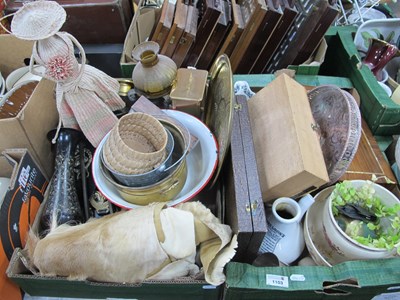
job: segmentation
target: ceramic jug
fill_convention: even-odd
[[[310,206],[314,203],[314,198],[308,194],[303,197],[298,202],[290,198],[285,197],[279,198],[273,202],[272,208],[270,212],[267,212],[267,222],[268,230],[263,240],[258,253],[273,252],[282,263],[288,265],[295,261],[300,256],[304,249],[305,243],[301,221],[303,216]]]

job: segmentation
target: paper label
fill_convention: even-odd
[[[283,287],[284,288],[289,288],[288,277],[286,276],[267,274],[266,277],[266,283],[267,285]]]
[[[293,281],[305,281],[305,276],[301,274],[293,274],[290,276],[290,280]]]
[[[277,244],[279,243],[281,239],[285,237],[285,234],[280,231],[277,229],[267,220],[268,233],[262,242],[261,246],[259,251],[262,253],[267,252],[271,252],[273,253],[275,249]]]

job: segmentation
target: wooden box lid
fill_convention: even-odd
[[[314,129],[315,125],[306,91],[304,87],[286,74],[282,74],[248,100],[249,112],[262,194],[264,201],[270,201],[280,197],[293,197],[304,192],[318,188],[329,181],[328,175],[317,133]]]

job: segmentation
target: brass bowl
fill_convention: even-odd
[[[107,181],[108,181],[113,185],[124,200],[130,203],[138,205],[146,205],[155,202],[166,202],[175,198],[182,189],[186,181],[187,173],[187,168],[186,159],[184,159],[180,165],[167,177],[161,181],[151,185],[142,187],[130,187],[124,186],[116,182],[102,164],[100,162],[100,169]]]

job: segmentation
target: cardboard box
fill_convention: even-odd
[[[317,133],[311,126],[315,123],[305,88],[287,75],[283,73],[258,92],[248,100],[249,114],[257,162],[258,173],[261,187],[263,200],[268,201],[274,200],[280,197],[293,197],[316,189],[330,181],[328,175],[322,151]]]
[[[20,289],[7,278],[5,272],[13,253],[16,248],[24,246],[28,229],[33,222],[37,212],[43,200],[45,191],[48,183],[40,167],[27,150],[28,149],[6,149],[0,157],[0,177],[10,178],[10,185],[4,198],[0,203],[0,300],[22,299]]]
[[[51,152],[51,145],[46,136],[49,131],[57,126],[59,116],[57,111],[54,90],[55,83],[44,79],[38,84],[27,103],[17,116],[13,118],[4,119],[0,119],[0,150],[15,148],[27,148],[31,154],[43,168],[45,174],[49,179],[53,171],[53,156]],[[0,51],[1,55],[0,66],[0,70],[5,77],[15,69],[21,67],[25,66],[26,60],[30,58],[32,50],[32,43],[20,40],[10,35],[0,35]]]
[[[321,66],[320,70],[320,74],[325,75],[348,77],[353,83],[360,95],[361,99],[361,113],[374,135],[391,135],[400,133],[400,105],[394,103],[379,84],[373,74],[368,67],[362,64],[360,55],[355,45],[353,36],[358,28],[351,26],[342,26],[340,27],[331,27],[325,36],[328,44],[328,47],[324,62]]]
[[[208,299],[219,299],[219,293],[223,290],[221,286],[217,287],[209,285],[204,281],[200,280],[166,281],[147,281],[140,284],[106,283],[84,281],[70,280],[60,277],[45,277],[31,274],[23,264],[18,255],[21,250],[17,249],[14,254],[7,270],[7,276],[27,293],[32,296],[60,297],[77,298],[95,298],[99,299],[112,298],[122,298],[144,300],[156,300],[161,298],[166,300],[187,299],[195,299],[199,300]]]
[[[7,277],[24,291],[31,296],[66,298],[85,298],[104,299],[109,298],[147,300],[156,300],[160,299],[173,300],[178,299],[217,300],[221,299],[222,285],[218,286],[211,285],[201,278],[202,274],[200,273],[190,277],[185,277],[173,280],[147,280],[137,284],[131,283],[116,283],[98,282],[86,280],[73,280],[63,277],[56,276],[52,277],[41,276],[26,260],[26,249],[16,248],[13,253],[10,262],[6,271]],[[37,217],[32,227],[35,229],[39,224],[39,220]],[[38,217],[39,215],[44,205],[39,206]]]
[[[272,267],[256,267],[249,264],[237,262],[229,262],[226,267],[226,273],[227,279],[224,286],[224,299],[228,300],[287,299],[335,299],[340,297],[346,299],[371,299],[375,296],[382,294],[383,299],[397,299],[400,283],[400,258],[360,261],[350,261],[335,266],[331,268],[319,266],[294,266]],[[320,76],[314,76],[296,75],[296,80],[304,85],[309,86],[324,84],[334,84],[351,91],[352,87],[351,81],[347,78]],[[234,82],[243,80],[248,82],[253,91],[259,90],[275,78],[275,75],[233,75]]]
[[[149,38],[161,9],[156,6],[149,6],[147,7],[143,6],[144,1],[140,0],[137,11],[135,13],[127,33],[124,43],[123,51],[120,60],[120,64],[122,77],[127,78],[131,78],[133,69],[136,64],[132,57],[132,51],[134,47]]]
[[[315,53],[313,53],[311,57],[303,63],[299,65],[289,65],[288,68],[296,71],[296,74],[300,75],[318,75],[320,68],[321,64],[324,62],[325,56],[327,49],[328,46],[325,39],[322,39],[320,44],[316,50]]]

